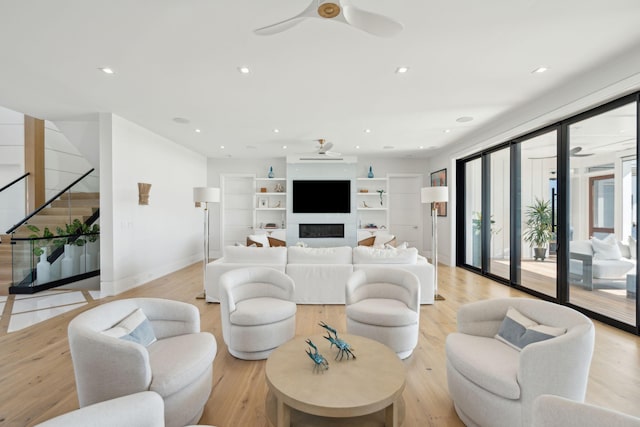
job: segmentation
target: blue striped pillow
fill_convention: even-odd
[[[108,330],[102,331],[105,335],[138,343],[146,347],[153,343],[157,340],[150,322],[141,309],[139,308]]]
[[[566,333],[566,328],[555,327],[539,324],[525,316],[514,308],[510,306],[505,317],[495,338],[514,348],[519,351],[527,345],[533,343],[553,338]]]

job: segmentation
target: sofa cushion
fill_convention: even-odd
[[[592,242],[589,240],[575,240],[570,242],[570,252],[583,254],[587,255],[592,256],[593,254]]]
[[[383,248],[387,244],[394,241],[395,240],[395,236],[391,234],[385,233],[376,233],[373,245],[375,247]],[[396,245],[391,245],[394,246]]]
[[[515,400],[520,398],[520,387],[517,380],[517,375],[519,363],[519,352],[512,348],[493,338],[470,335],[455,332],[448,335],[446,339],[446,350],[448,363],[456,370],[470,381],[482,388],[503,398]]]
[[[102,332],[104,334],[113,337],[135,342],[146,347],[152,344],[157,340],[150,322],[146,316],[140,308],[138,308],[111,328]]]
[[[637,257],[637,243],[635,238],[631,236],[628,236],[628,243],[630,254],[630,259],[634,259],[634,261]]]
[[[230,315],[230,320],[232,324],[243,326],[253,326],[278,322],[293,316],[296,312],[296,305],[294,302],[270,297],[260,297],[247,299],[236,303],[236,308]]]
[[[352,248],[347,246],[339,247],[316,248],[292,246],[288,248],[288,264],[352,264]]]
[[[402,302],[394,299],[374,298],[368,298],[349,305],[346,308],[347,318],[363,323],[371,325],[391,327],[397,327],[415,324],[418,322],[418,313],[410,309]]]
[[[561,328],[538,324],[537,322],[525,316],[513,307],[509,307],[506,315],[495,338],[516,349],[519,351],[527,345],[533,343],[553,338],[566,333],[566,328]]]
[[[594,278],[609,279],[617,279],[622,278],[631,270],[635,267],[634,261],[627,259],[621,258],[617,260],[598,260],[592,264],[592,275]]]
[[[149,355],[149,362],[153,375],[149,390],[154,391],[165,397],[171,395],[185,387],[198,381],[199,377],[210,367],[217,350],[215,338],[209,333],[197,333],[181,335],[159,340],[148,347]]]
[[[353,264],[416,264],[418,256],[418,252],[417,248],[408,248],[404,249],[394,248],[386,248],[382,249],[363,246],[358,246],[353,249]]]
[[[226,246],[224,249],[224,257],[223,262],[228,263],[257,264],[286,264],[287,260],[287,251],[286,247],[246,247]]]
[[[603,239],[599,239],[595,237],[591,239],[594,255],[594,259],[603,260],[618,260],[622,258],[622,254],[616,240],[614,235],[612,234]]]

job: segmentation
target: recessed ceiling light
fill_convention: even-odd
[[[549,70],[548,69],[547,67],[539,67],[535,69],[530,73],[536,74],[540,74],[545,72]]]
[[[275,128],[273,130],[274,133],[278,133],[281,131],[279,129]]]
[[[407,72],[408,72],[409,68],[405,66],[401,66],[397,68],[396,68],[395,72],[398,74],[403,74]]]
[[[357,145],[356,144],[355,149],[360,149],[360,147],[361,146]]]
[[[103,67],[98,69],[100,70],[106,74],[114,74],[114,70],[108,67]]]
[[[451,129],[446,129],[445,128],[444,133],[450,133],[451,131]]]
[[[238,71],[243,74],[248,74],[250,72],[249,68],[245,66],[240,66],[242,67],[238,67]]]
[[[365,131],[363,132],[367,133],[371,133],[371,129],[367,128],[363,130]]]
[[[174,117],[172,120],[177,123],[182,124],[186,124],[190,123],[190,120],[186,118],[180,117]]]
[[[195,129],[196,134],[197,133],[201,133],[201,130],[199,129]]]
[[[222,145],[221,144],[220,149],[224,149],[225,147],[226,146]]]
[[[282,149],[287,149],[287,147],[288,146],[284,145],[283,144]]]
[[[420,150],[424,149],[424,146],[419,146],[419,148]]]
[[[463,116],[456,119],[456,122],[462,123],[467,122],[469,122],[473,120],[473,117],[467,116]]]

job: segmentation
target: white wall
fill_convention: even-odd
[[[254,174],[258,177],[266,177],[270,166],[273,166],[275,177],[286,177],[286,158],[283,156],[275,158],[251,158],[247,159],[223,158],[209,158],[207,165],[207,186],[220,187],[220,174]],[[424,185],[428,187],[429,173],[436,170],[428,167],[428,163],[425,159],[405,158],[385,158],[370,156],[357,156],[356,177],[366,177],[370,165],[376,177],[384,177],[390,173],[419,173],[424,175],[425,179]],[[210,209],[210,224],[211,234],[210,249],[212,258],[221,256],[220,229],[220,214],[218,206],[212,205]],[[422,229],[430,229],[430,223],[426,222]],[[423,242],[428,241],[423,235]]]
[[[0,188],[24,174],[24,115],[0,106]],[[0,234],[12,226],[19,220],[25,216],[24,193],[24,179],[22,184],[17,184],[0,194]]]
[[[58,127],[53,123],[49,121],[45,121],[45,197],[47,201],[85,173],[93,168],[91,164],[78,149]],[[73,188],[73,191],[90,192],[99,192],[99,178],[97,172],[94,172]]]
[[[115,115],[100,114],[100,123],[101,253],[101,290],[109,295],[116,294],[172,272],[202,259],[203,229],[202,225],[203,211],[193,206],[193,187],[204,186],[207,180],[206,158],[150,131]],[[149,206],[138,205],[138,182],[151,183]]]

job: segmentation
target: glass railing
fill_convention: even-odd
[[[6,233],[11,234],[12,250],[12,280],[11,293],[30,293],[58,286],[98,274],[99,270],[99,194],[92,183],[97,182],[93,169],[87,172],[50,198],[46,203],[13,225]]]
[[[6,234],[11,234],[15,238],[31,237],[34,233],[39,237],[44,237],[47,229],[53,234],[58,227],[64,231],[57,234],[63,234],[67,227],[77,219],[84,223],[92,224],[99,215],[99,194],[96,190],[88,191],[93,185],[88,186],[86,181],[94,181],[96,177],[92,175],[95,169],[91,169],[62,190],[58,192],[40,207],[28,215],[23,217],[6,231]]]
[[[12,238],[13,284],[9,291],[14,294],[29,293],[51,288],[99,274],[100,265],[99,240],[100,236],[98,223],[88,227],[82,224],[77,232],[72,234],[51,234],[44,237]]]
[[[29,173],[27,173],[8,183],[0,183],[0,208],[0,234],[9,229],[14,224],[21,219],[25,217],[26,213],[26,205],[25,201],[26,189]]]

